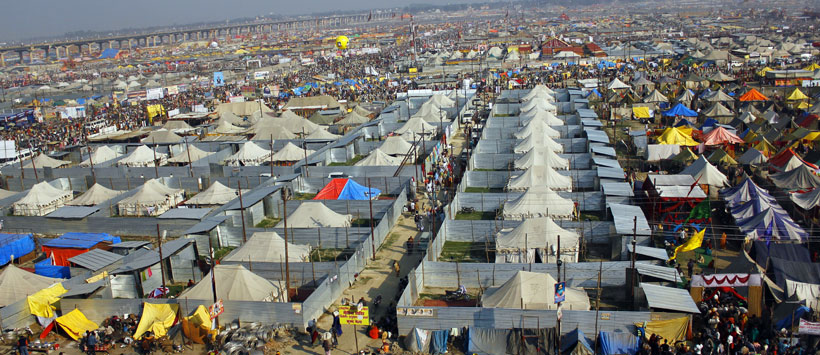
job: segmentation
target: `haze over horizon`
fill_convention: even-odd
[[[135,2],[80,0],[68,1],[46,0],[36,0],[27,2],[12,2],[3,4],[4,11],[0,15],[0,41],[26,41],[36,38],[61,36],[69,32],[86,31],[116,31],[128,28],[143,28],[159,26],[179,26],[202,22],[213,22],[260,16],[266,16],[270,14],[288,16],[341,10],[350,11],[405,6],[409,3],[397,0],[386,0],[375,3],[364,0],[346,0],[342,6],[339,1],[323,0],[309,0],[305,2],[294,3],[281,0],[245,0],[240,3],[225,1],[203,0],[146,0]],[[468,0],[456,0],[447,3],[475,2]]]

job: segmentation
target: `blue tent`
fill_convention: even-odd
[[[607,332],[601,331],[599,335],[600,353],[604,355],[624,354],[635,355],[639,349],[639,344],[637,336],[628,333],[618,332]]]
[[[0,234],[0,265],[4,265],[12,261],[12,258],[18,258],[28,254],[35,250],[35,244],[31,234]]]
[[[35,264],[35,274],[48,277],[55,278],[59,278],[66,279],[70,278],[70,267],[66,266],[59,266],[53,265],[52,258],[47,258]]]
[[[590,344],[590,341],[586,337],[583,331],[577,328],[572,331],[568,333],[563,335],[561,341],[561,353],[565,353],[570,351],[576,348],[576,346],[581,346],[587,349],[590,354],[594,353]]]
[[[41,244],[46,247],[59,248],[67,248],[86,249],[91,248],[101,242],[109,242],[112,244],[120,243],[122,238],[105,233],[90,233],[68,232],[57,238],[47,241]]]
[[[112,59],[116,58],[117,54],[119,53],[119,49],[116,49],[111,48],[103,50],[98,58],[101,59]]]
[[[665,116],[677,116],[696,117],[698,116],[697,112],[693,111],[682,104],[678,103],[671,109],[662,113]]]
[[[314,198],[314,200],[366,200],[376,198],[382,191],[371,187],[369,191],[367,187],[359,184],[351,179],[337,178],[332,180],[321,190],[317,194]]]
[[[598,98],[602,97],[602,96],[599,91],[595,88],[587,94],[587,97],[592,96],[590,95],[595,94]]]
[[[775,307],[775,309],[773,317],[775,321],[775,329],[781,329],[786,328],[788,329],[795,325],[805,312],[810,312],[810,309],[804,305],[788,302],[783,302]]]
[[[707,118],[704,122],[701,127],[701,131],[704,127],[714,127],[719,124],[719,122],[713,118]]]

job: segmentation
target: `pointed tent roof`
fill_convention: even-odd
[[[272,125],[258,124],[251,128],[250,131],[253,135],[253,138],[250,140],[258,141],[283,140],[287,140],[296,139],[297,135],[286,129],[280,126]]]
[[[238,190],[233,188],[227,187],[218,181],[214,181],[206,190],[200,192],[183,203],[187,205],[223,205],[237,198],[238,194]]]
[[[171,158],[167,159],[169,163],[179,163],[184,164],[189,162],[189,154],[190,156],[190,161],[193,162],[206,158],[216,153],[213,152],[208,152],[201,149],[194,145],[188,145],[188,149],[185,150]]]
[[[214,133],[228,135],[245,133],[246,129],[236,126],[227,119],[219,119],[217,125],[216,130],[215,128]]]
[[[643,102],[650,103],[664,102],[668,102],[668,98],[657,90],[658,89],[654,89],[651,93],[647,95],[643,98]]]
[[[787,162],[787,163],[782,166],[780,170],[783,171],[789,171],[794,169],[802,165],[806,165],[806,162],[805,162],[801,159],[795,155],[792,155]]]
[[[741,183],[734,187],[720,191],[721,196],[728,206],[735,206],[745,202],[757,199],[775,201],[775,198],[769,194],[766,190],[758,186],[748,175]]]
[[[209,274],[202,278],[197,284],[181,293],[179,297],[191,299],[208,300],[213,300],[213,279],[216,279],[217,298],[227,301],[259,301],[270,302],[277,301],[281,302],[286,300],[281,298],[284,294],[279,291],[285,286],[268,280],[246,269],[241,265],[217,265],[213,270],[213,277]]]
[[[57,188],[45,181],[42,181],[32,186],[24,196],[13,204],[15,206],[47,206],[60,199],[69,199],[72,197],[73,193],[69,191],[65,191]]]
[[[649,80],[643,75],[642,75],[637,78],[631,81],[632,86],[636,87],[649,86],[653,86],[654,84],[653,82]]]
[[[536,120],[532,120],[514,134],[514,137],[518,139],[522,139],[532,135],[539,136],[545,136],[551,138],[560,138],[562,134],[548,125],[544,121]]]
[[[703,184],[720,187],[728,186],[728,178],[713,165],[707,161],[702,154],[695,162],[681,172],[681,174],[692,176],[699,184]]]
[[[121,155],[107,146],[104,145],[99,147],[94,151],[89,159],[87,159],[80,163],[80,167],[86,167],[90,166],[92,162],[98,164],[103,162],[112,160],[120,157]]]
[[[715,91],[706,97],[705,98],[706,101],[713,102],[734,102],[735,98],[727,94],[723,91],[719,90]]]
[[[431,102],[437,106],[442,107],[455,107],[456,102],[453,100],[442,94],[438,93],[437,94],[433,94],[427,101],[427,102]]]
[[[249,123],[250,122],[244,120],[232,112],[230,111],[227,111],[220,113],[220,117],[219,122],[224,121],[233,125],[248,125]]]
[[[790,199],[796,204],[805,210],[809,210],[815,207],[820,206],[820,189],[815,189],[809,192],[790,194]]]
[[[34,166],[31,160],[26,160],[29,162],[23,167],[29,169],[36,167],[37,169],[48,168],[58,168],[69,164],[71,163],[67,161],[54,159],[43,153],[41,153],[34,158]]]
[[[336,124],[343,125],[358,125],[369,122],[371,118],[358,114],[355,110],[346,115],[343,119],[339,120]]]
[[[300,204],[288,217],[288,227],[295,228],[311,228],[334,227],[350,227],[352,220],[352,215],[344,215],[335,212],[321,202],[305,201]],[[275,226],[279,228],[284,227],[284,220]]]
[[[557,106],[544,99],[535,99],[522,104],[520,108],[520,114],[533,114],[536,112],[531,112],[538,110],[552,112],[557,112]]]
[[[51,278],[35,274],[21,269],[9,263],[0,273],[0,307],[4,307],[14,303],[51,286],[62,281],[61,279]]]
[[[169,196],[173,196],[182,193],[183,189],[174,189],[167,186],[155,178],[146,181],[143,185],[139,187],[138,191],[134,194],[119,201],[117,205],[136,205],[159,204],[163,204],[167,201]]]
[[[160,129],[151,132],[147,137],[141,140],[142,143],[151,144],[170,144],[179,143],[183,138],[171,131],[164,129]]]
[[[281,162],[284,161],[299,161],[303,159],[308,155],[312,154],[316,151],[303,149],[295,145],[291,142],[288,142],[284,147],[275,153],[273,155],[270,159],[273,161]]]
[[[154,163],[155,151],[145,145],[141,145],[125,157],[117,162],[117,166],[142,166]],[[166,160],[168,154],[156,152],[156,158],[161,161]]]
[[[769,99],[757,90],[753,88],[751,88],[751,89],[741,96],[739,97],[739,101],[745,102],[750,101],[768,101]]]
[[[708,146],[727,144],[741,144],[745,142],[736,135],[730,132],[724,127],[718,126],[710,131],[702,137],[703,143]]]
[[[196,129],[192,127],[184,121],[180,120],[169,120],[161,127],[164,129],[176,133],[184,133]]]
[[[809,97],[804,94],[799,88],[795,88],[789,95],[786,99],[787,101],[791,101],[809,99]]]
[[[68,205],[85,206],[94,206],[114,198],[125,192],[120,190],[113,190],[105,187],[96,182],[94,185],[81,195],[66,204]]]
[[[289,110],[286,110],[281,113],[280,117],[273,117],[272,123],[280,125],[294,134],[300,134],[303,130],[307,134],[311,133],[315,130],[321,128],[320,125],[314,123],[296,114]]]
[[[733,112],[724,106],[719,102],[715,102],[712,106],[702,112],[703,115],[711,117],[727,117],[735,115]]]
[[[240,165],[258,165],[268,160],[272,154],[270,150],[264,149],[252,142],[249,141],[244,143],[237,152],[224,160],[223,163],[227,165],[239,166]]]
[[[739,228],[745,235],[747,239],[751,239],[756,240],[761,239],[796,240],[800,241],[805,240],[808,236],[804,229],[797,224],[786,214],[780,213],[771,208],[769,208],[751,217],[736,221]]]
[[[514,167],[517,169],[526,169],[538,165],[543,165],[548,166],[554,169],[566,170],[569,169],[569,160],[562,158],[552,150],[542,146],[536,146],[521,157],[514,160]]]
[[[756,120],[757,118],[754,114],[749,111],[744,111],[738,118],[738,119],[747,124],[752,122]]]
[[[738,163],[725,151],[721,148],[716,150],[709,156],[708,161],[713,164],[720,165],[720,164],[737,165]]]
[[[552,138],[544,134],[540,135],[530,135],[525,138],[516,145],[514,147],[514,153],[518,154],[522,154],[527,152],[536,147],[544,147],[553,151],[557,153],[562,153],[564,150],[563,146],[559,143],[555,142]]]
[[[561,126],[565,125],[565,122],[554,115],[552,112],[540,111],[532,111],[521,115],[520,118],[527,124],[536,121],[540,121],[548,125],[553,126]]]
[[[624,89],[628,89],[632,87],[627,84],[626,84],[619,79],[615,78],[607,85],[607,89],[611,90]]]
[[[249,262],[253,263],[260,262],[279,263],[285,261],[285,255],[284,251],[285,241],[277,232],[255,232],[246,242],[221,260],[223,261],[234,262]],[[310,253],[311,249],[310,245],[296,244],[288,242],[288,247],[287,262],[310,262]]]
[[[692,132],[692,128],[676,127],[667,127],[664,131],[657,139],[659,144],[675,144],[685,146],[695,146],[699,144],[691,136]]]
[[[487,289],[482,297],[482,307],[491,308],[532,309],[542,310],[557,309],[557,305],[554,301],[554,296],[556,280],[549,273],[518,271],[515,275],[499,287],[492,287]],[[565,291],[565,300],[562,304],[562,308],[566,310],[589,310],[591,306],[586,291],[568,288]]]
[[[427,134],[433,134],[437,131],[437,127],[426,122],[422,117],[414,116],[409,119],[403,126],[393,132],[400,135],[408,134],[412,134],[421,135],[422,133]]]
[[[530,188],[520,196],[504,204],[503,211],[504,217],[510,219],[520,219],[546,216],[551,217],[565,218],[569,217],[573,214],[575,205],[573,201],[560,196],[554,191],[543,185],[537,185]]]
[[[687,164],[694,161],[698,159],[698,156],[694,153],[687,147],[683,147],[678,154],[671,158],[671,160]]]
[[[383,142],[378,148],[384,153],[388,155],[405,155],[413,153],[413,145],[408,142],[400,136],[391,136],[386,138]]]
[[[689,103],[693,100],[695,96],[691,89],[685,89],[676,99],[676,101],[681,102],[685,102]]]
[[[766,156],[758,150],[754,148],[749,148],[746,152],[737,159],[739,163],[747,165],[758,165],[766,163],[768,160]]]
[[[698,113],[688,108],[679,102],[679,103],[669,110],[661,112],[665,116],[678,116],[693,117],[697,117]]]
[[[342,136],[331,133],[325,129],[317,129],[311,133],[306,136],[305,139],[310,140],[335,140],[341,137]]]
[[[572,188],[572,179],[568,176],[562,175],[549,166],[543,165],[534,165],[521,174],[510,179],[506,188],[513,191],[518,190],[524,190],[534,186],[546,186],[555,191],[570,191]]]
[[[804,164],[796,168],[786,172],[776,173],[769,176],[776,186],[786,190],[805,190],[820,187],[820,180],[811,168]]]
[[[425,122],[434,122],[449,121],[448,112],[442,107],[437,106],[429,101],[424,103],[416,113],[414,113],[413,117],[418,117],[422,118]]]
[[[496,234],[496,249],[513,249],[518,250],[526,248],[546,248],[557,243],[558,235],[561,238],[562,246],[577,246],[579,242],[579,235],[573,231],[570,231],[562,228],[549,217],[534,218],[526,219],[516,227],[512,229],[504,229]]]
[[[393,157],[385,153],[379,148],[375,148],[367,157],[361,160],[354,164],[354,166],[398,166],[402,162],[403,158],[397,157]]]
[[[719,71],[718,71],[709,77],[710,82],[711,81],[718,82],[729,82],[737,80],[733,77],[725,74]]]

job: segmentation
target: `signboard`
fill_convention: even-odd
[[[802,83],[802,87],[816,87],[820,86],[820,80],[803,80]]]
[[[214,72],[213,77],[213,85],[216,86],[224,86],[224,76],[223,72]]]
[[[565,282],[560,282],[555,284],[555,292],[554,299],[555,303],[560,303],[565,301],[565,289],[566,285]]]
[[[800,318],[798,333],[801,335],[820,335],[820,322],[810,322]]]
[[[17,154],[17,150],[16,141],[12,140],[2,140],[0,143],[0,159],[12,159],[16,158]]]
[[[364,307],[360,310],[355,306],[344,306],[340,307],[339,311],[340,323],[343,325],[361,325],[365,326],[370,325],[369,320],[369,312],[368,307]]]
[[[222,299],[219,299],[216,303],[212,304],[208,309],[209,314],[211,319],[212,320],[216,318],[224,312],[224,307]]]

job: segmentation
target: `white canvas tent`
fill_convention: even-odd
[[[700,184],[713,186],[721,188],[729,185],[727,177],[722,173],[702,155],[698,159],[680,173],[684,175],[691,175]]]
[[[432,135],[436,133],[437,127],[430,124],[426,122],[422,117],[414,116],[409,119],[404,125],[395,131],[396,134],[403,135],[412,135],[414,134],[418,136],[423,134],[428,135]]]
[[[565,122],[557,117],[553,113],[545,111],[537,110],[535,111],[531,111],[521,116],[520,117],[525,125],[534,122],[540,121],[548,125],[553,126],[561,126],[565,125]]]
[[[525,138],[518,143],[514,147],[514,153],[518,154],[522,154],[527,152],[537,147],[543,147],[547,149],[551,150],[556,153],[562,153],[564,150],[563,146],[552,139],[546,135],[531,135]]]
[[[275,162],[295,162],[301,160],[315,152],[312,150],[306,150],[299,147],[295,145],[291,142],[288,142],[284,147],[275,153],[274,152],[273,156],[269,159]]]
[[[183,138],[171,131],[164,129],[160,129],[151,132],[148,136],[142,139],[141,142],[147,144],[172,144],[179,143]]]
[[[238,197],[238,190],[233,188],[227,187],[218,181],[214,181],[207,189],[197,194],[191,198],[184,202],[185,205],[203,206],[219,206],[227,203]]]
[[[400,136],[391,136],[386,138],[379,148],[382,152],[388,155],[402,156],[410,154],[413,154],[413,145]]]
[[[420,109],[412,116],[421,118],[427,122],[436,122],[449,121],[447,111],[445,111],[443,107],[436,106],[436,105],[428,101],[420,107]]]
[[[225,159],[222,164],[233,166],[246,166],[261,165],[270,159],[271,155],[271,151],[260,147],[255,143],[248,141],[241,146],[238,152]]]
[[[354,166],[397,166],[402,163],[403,157],[394,157],[389,155],[385,153],[380,149],[376,148],[365,158],[357,162]]]
[[[9,263],[0,274],[0,307],[4,307],[10,305],[44,289],[63,281],[64,280],[47,277],[23,270]]]
[[[167,162],[167,154],[156,152],[145,145],[141,145],[125,157],[117,162],[117,166],[140,167],[151,167],[155,166],[155,157],[159,162],[159,166],[165,165]]]
[[[607,89],[611,90],[624,89],[629,89],[632,87],[629,85],[624,83],[624,82],[617,78],[615,78],[607,85]]]
[[[297,139],[297,135],[288,130],[283,127],[276,125],[258,124],[253,127],[249,131],[253,136],[252,140],[264,141],[277,140],[288,140]]]
[[[199,148],[194,145],[188,145],[188,148],[175,156],[168,159],[168,163],[177,164],[188,164],[190,159],[190,162],[194,162],[208,157],[216,153],[213,152],[208,152],[203,150]]]
[[[213,133],[224,135],[232,135],[245,133],[246,129],[237,126],[232,123],[229,119],[222,118],[217,122],[217,126]]]
[[[24,168],[29,169],[35,168],[39,169],[46,168],[57,168],[71,164],[69,161],[60,160],[52,158],[45,154],[41,153],[34,158],[33,161],[34,164],[32,166],[32,161],[29,159],[27,164],[24,165]]]
[[[285,259],[285,241],[280,235],[275,232],[255,232],[247,242],[239,247],[221,260],[228,262],[248,262],[253,263],[257,262],[284,263]],[[288,242],[288,249],[287,262],[310,262],[311,249],[310,245],[295,244]]]
[[[310,140],[335,140],[341,137],[341,135],[331,133],[325,129],[318,129],[305,136],[305,139]]]
[[[503,215],[505,219],[520,220],[525,218],[542,217],[549,217],[557,219],[567,219],[571,218],[574,212],[575,206],[573,201],[562,197],[547,187],[542,185],[538,185],[530,188],[519,197],[505,203],[503,207]]]
[[[13,207],[14,215],[21,216],[44,216],[62,206],[72,199],[73,195],[72,191],[65,191],[57,188],[51,185],[47,182],[43,181],[34,185],[20,200],[14,202]]]
[[[149,179],[141,186],[136,193],[121,200],[117,204],[120,216],[157,216],[167,211],[184,200],[184,191],[181,189],[174,189],[168,187],[156,179]]]
[[[558,306],[554,301],[554,297],[556,280],[550,274],[522,271],[518,271],[515,275],[499,287],[492,287],[487,289],[482,297],[482,307],[490,308],[553,310]],[[563,310],[590,310],[590,305],[589,299],[585,291],[568,287],[565,291],[565,300],[562,304]]]
[[[533,99],[521,105],[520,111],[519,115],[525,114],[532,114],[539,110],[553,113],[557,113],[557,107],[548,101],[543,99]]]
[[[280,291],[285,286],[270,281],[248,270],[241,265],[218,265],[213,269],[214,275],[207,275],[197,284],[181,293],[178,298],[182,299],[213,300],[213,283],[215,278],[217,298],[227,301],[281,302],[286,302],[287,295]]]
[[[352,220],[352,215],[344,215],[335,212],[320,202],[308,201],[310,202],[302,202],[288,217],[288,228],[310,228],[333,227],[350,227]],[[282,221],[275,226],[278,228],[284,227],[284,221]]]
[[[534,166],[541,165],[547,166],[554,169],[565,170],[569,170],[569,161],[561,157],[550,149],[540,146],[536,146],[514,161],[514,169],[528,169]]]
[[[510,179],[507,185],[507,189],[511,191],[516,191],[525,190],[535,186],[545,186],[554,191],[572,191],[572,181],[571,177],[562,175],[549,166],[543,165],[533,165],[521,174]]]
[[[109,147],[104,145],[99,147],[92,153],[90,158],[85,160],[80,163],[80,167],[89,167],[92,163],[97,164],[112,160],[120,157],[121,155]]]
[[[536,263],[536,253],[542,263],[556,263],[556,259],[558,239],[560,235],[561,260],[565,262],[578,262],[579,238],[577,233],[563,229],[549,217],[526,219],[516,227],[502,229],[496,236],[496,263]]]
[[[114,198],[125,192],[123,191],[110,189],[103,186],[96,182],[94,185],[81,195],[67,203],[67,205],[84,206],[94,206]]]
[[[547,125],[544,121],[536,120],[531,121],[514,134],[514,137],[518,139],[523,139],[530,136],[545,136],[551,138],[560,138],[561,136],[560,132]]]

